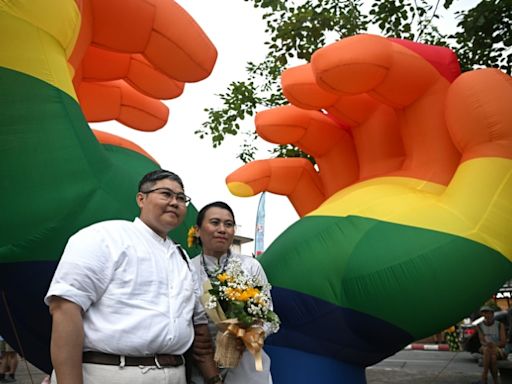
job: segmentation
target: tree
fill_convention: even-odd
[[[253,117],[257,110],[282,105],[287,103],[281,91],[279,78],[282,71],[289,66],[307,62],[318,48],[336,40],[360,33],[370,32],[389,37],[398,37],[429,44],[448,46],[458,54],[462,70],[466,71],[482,66],[500,68],[508,74],[512,74],[512,0],[482,0],[472,8],[454,13],[458,20],[456,32],[452,35],[445,34],[438,28],[441,0],[395,0],[367,2],[360,0],[315,0],[297,1],[275,0],[244,0],[265,11],[263,16],[269,38],[265,43],[268,49],[264,60],[260,63],[248,62],[246,68],[247,80],[231,82],[224,93],[218,94],[224,105],[220,109],[206,108],[208,119],[196,133],[202,138],[210,137],[214,148],[220,146],[227,135],[246,134],[245,141],[238,156],[244,163],[254,159],[257,135],[255,131],[242,131],[240,122],[249,117]],[[272,153],[279,157],[308,156],[292,146],[278,146]],[[447,11],[451,11],[458,0],[445,0],[442,6]]]

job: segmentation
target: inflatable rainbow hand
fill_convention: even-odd
[[[360,35],[345,39],[316,51],[310,64],[286,70],[282,76],[283,90],[291,105],[260,112],[256,118],[257,132],[265,139],[278,144],[293,143],[315,158],[318,171],[305,159],[273,159],[250,163],[227,177],[228,186],[235,195],[248,196],[267,191],[287,196],[303,218],[286,230],[260,258],[272,284],[276,310],[283,321],[282,331],[269,340],[275,383],[339,383],[342,377],[349,383],[364,383],[364,367],[376,363],[411,342],[439,331],[457,322],[480,305],[512,275],[512,241],[509,234],[512,221],[512,79],[497,69],[482,69],[458,75],[458,66],[452,51],[369,35]]]
[[[49,373],[50,315],[42,300],[68,238],[80,228],[104,219],[121,218],[132,219],[139,213],[134,198],[141,175],[159,166],[135,144],[113,135],[98,133],[99,143],[86,121],[116,120],[133,128],[148,131],[160,128],[167,122],[168,109],[160,100],[180,96],[185,82],[197,82],[210,74],[216,59],[216,50],[202,30],[188,14],[172,0],[28,0],[0,3],[0,119],[0,175],[2,190],[0,225],[0,334],[32,363]],[[189,216],[174,235],[185,245],[186,229],[193,223],[195,210],[190,206]]]

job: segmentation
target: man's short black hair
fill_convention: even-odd
[[[169,179],[176,182],[184,189],[184,185],[180,177],[176,174],[170,171],[159,169],[154,171],[150,172],[143,176],[139,183],[138,188],[138,192],[143,192],[151,189],[157,181],[165,179]]]

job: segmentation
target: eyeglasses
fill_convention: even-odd
[[[153,193],[157,193],[162,200],[169,202],[175,199],[178,204],[184,205],[188,205],[191,200],[191,198],[182,192],[175,192],[168,188],[164,188],[157,188],[147,191],[140,191],[145,194]]]

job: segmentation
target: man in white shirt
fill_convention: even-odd
[[[203,338],[207,330],[207,318],[199,302],[199,295],[188,257],[180,247],[167,237],[168,232],[179,225],[184,219],[190,198],[184,194],[183,183],[178,175],[162,169],[146,174],[140,182],[136,199],[141,214],[132,222],[121,220],[104,221],[82,229],[69,239],[45,299],[50,308],[52,319],[51,357],[54,368],[52,383],[67,384],[117,383],[186,384],[183,352],[191,347],[195,333]],[[207,354],[199,361],[203,374],[209,383],[222,383],[212,356]]]

